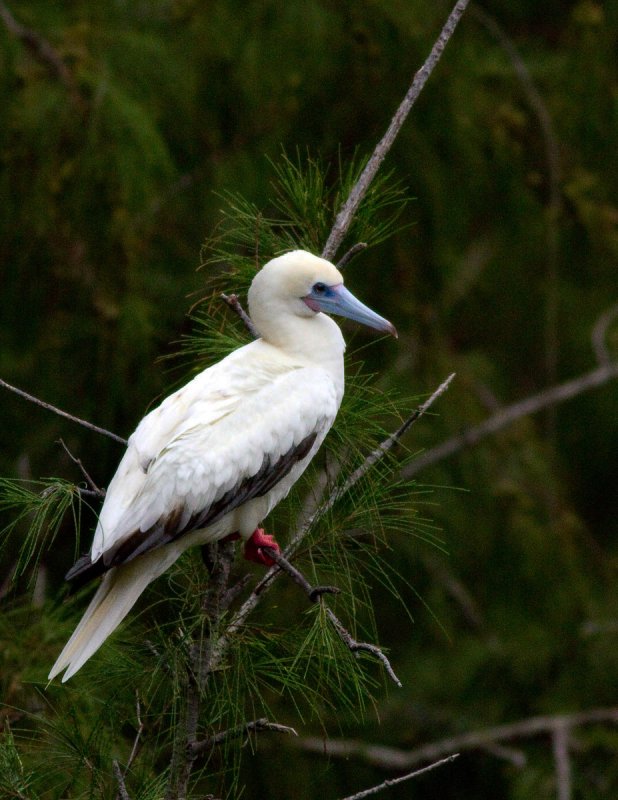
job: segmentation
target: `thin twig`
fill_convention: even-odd
[[[0,0],[0,16],[6,27],[33,55],[39,62],[43,64],[54,77],[58,78],[68,91],[72,101],[80,111],[85,111],[85,101],[78,89],[72,73],[68,68],[56,49],[39,33],[26,27],[17,21],[5,3]]]
[[[440,58],[444,49],[455,29],[470,0],[458,0],[448,18],[427,59],[415,75],[411,85],[392,119],[386,132],[375,148],[359,179],[353,188],[337,216],[322,253],[323,258],[332,260],[343,240],[360,204],[365,196],[383,161],[391,148],[415,102]]]
[[[144,729],[144,724],[141,717],[141,707],[138,689],[135,690],[136,700],[136,717],[138,725],[131,752],[125,768],[124,776],[125,776],[135,760],[138,750],[142,733]]]
[[[600,365],[609,366],[612,361],[607,345],[606,340],[607,330],[614,320],[618,318],[618,304],[615,304],[600,315],[594,324],[591,336],[592,345],[597,361]]]
[[[127,440],[107,430],[75,416],[70,414],[15,387],[0,378],[0,386],[17,394],[27,400],[41,407],[93,431],[106,436],[126,446]]]
[[[272,723],[265,718],[261,718],[256,720],[239,725],[226,731],[223,731],[201,741],[196,741],[191,744],[190,749],[192,758],[195,758],[234,738],[238,738],[252,732],[258,732],[269,731],[294,735],[299,736],[294,728],[276,723]]]
[[[357,652],[362,651],[370,653],[382,662],[391,680],[400,688],[402,688],[402,684],[393,669],[388,658],[381,649],[376,645],[355,640],[335,615],[330,608],[326,607],[326,613],[341,639],[351,652]]]
[[[569,400],[585,392],[603,385],[618,376],[618,363],[611,363],[597,368],[578,377],[557,385],[505,407],[478,425],[469,428],[425,452],[405,467],[402,471],[402,477],[409,479],[429,466],[439,462],[467,447],[476,445],[481,440],[523,417],[537,412],[543,409]]]
[[[357,740],[326,740],[316,737],[299,738],[298,746],[307,751],[345,759],[356,758],[368,764],[384,769],[395,769],[400,770],[411,769],[423,762],[435,760],[453,752],[484,749],[497,743],[547,734],[552,735],[559,728],[565,726],[570,729],[586,725],[608,723],[618,725],[618,706],[560,715],[531,717],[514,723],[491,727],[450,737],[409,750],[379,745],[373,745]]]
[[[224,293],[221,293],[220,297],[240,318],[248,331],[254,339],[260,339],[261,335],[246,312],[243,308],[236,294],[228,295]]]
[[[404,782],[422,775],[455,760],[459,755],[457,752],[449,756],[420,769],[414,771],[405,775],[392,779],[388,779],[380,784],[352,795],[348,796],[342,800],[359,800]]]
[[[389,676],[400,689],[402,684],[396,675],[389,660],[378,645],[356,641],[331,609],[325,606],[327,616],[340,638],[350,651],[354,653],[361,651],[369,652],[383,663]],[[264,547],[264,552],[275,561],[278,567],[285,572],[305,591],[311,602],[316,602],[325,594],[337,594],[341,591],[337,587],[329,586],[312,586],[302,573],[296,568],[284,557],[273,549]]]
[[[559,346],[558,332],[560,231],[559,223],[563,205],[561,192],[562,172],[559,142],[550,112],[525,62],[514,43],[495,19],[477,4],[472,5],[470,12],[491,34],[498,42],[508,57],[524,91],[530,106],[538,119],[544,143],[549,191],[548,202],[548,213],[546,221],[547,273],[547,292],[545,314],[545,345],[546,379],[548,383],[556,382],[558,366]],[[554,429],[553,413],[549,418],[551,428]]]
[[[571,800],[572,794],[572,789],[571,766],[569,752],[570,726],[565,721],[556,725],[552,734],[552,747],[554,758],[556,778],[557,800]]]
[[[126,788],[124,777],[120,768],[118,761],[115,758],[112,762],[113,769],[116,780],[118,784],[118,794],[121,800],[130,800],[130,798]]]
[[[359,242],[351,247],[343,256],[337,263],[336,265],[339,270],[343,269],[352,259],[356,255],[368,247],[368,244],[365,242]]]
[[[105,497],[105,491],[99,488],[86,470],[81,460],[73,455],[62,438],[60,438],[59,442],[69,457],[79,468],[91,489],[94,494],[101,497]]]

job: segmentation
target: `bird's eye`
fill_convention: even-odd
[[[313,287],[313,291],[318,294],[322,294],[326,292],[327,288],[326,284],[322,282],[317,282]]]

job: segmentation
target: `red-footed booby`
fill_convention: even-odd
[[[300,250],[272,259],[256,274],[248,293],[249,315],[262,336],[203,371],[146,416],[129,439],[127,449],[107,490],[89,555],[80,558],[65,577],[78,585],[103,574],[104,578],[85,613],[49,674],[51,680],[64,670],[63,682],[75,674],[120,624],[149,583],[166,571],[187,548],[239,535],[245,542],[245,557],[264,564],[272,563],[260,548],[279,546],[259,526],[276,504],[285,497],[321,445],[336,416],[344,391],[344,341],[338,325],[326,313],[338,314],[396,336],[395,327],[356,299],[343,285],[343,276],[330,262]]]

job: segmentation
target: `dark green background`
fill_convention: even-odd
[[[69,87],[0,25],[0,378],[126,437],[152,401],[178,381],[181,373],[158,361],[190,327],[185,313],[203,293],[200,245],[217,226],[224,191],[239,192],[269,213],[273,167],[282,151],[318,154],[332,165],[373,148],[447,17],[449,4],[416,0],[333,2],[84,2],[21,1],[12,5],[14,17],[52,43],[75,81]],[[432,415],[413,429],[408,446],[428,449],[507,404],[594,367],[590,334],[598,316],[618,301],[618,150],[617,3],[495,1],[468,11],[387,160],[411,198],[402,218],[407,228],[355,261],[345,275],[351,290],[397,324],[400,344],[382,342],[363,351],[369,367],[407,394],[427,394],[452,370],[458,379]],[[440,622],[412,594],[407,599],[417,624],[411,625],[392,601],[375,592],[378,627],[406,688],[386,693],[365,727],[344,731],[346,736],[403,747],[532,716],[615,705],[618,685],[617,522],[618,395],[615,381],[552,411],[520,422],[418,476],[433,488],[426,513],[440,525],[448,556],[424,544],[397,548],[391,555]],[[104,486],[120,456],[118,446],[4,392],[0,396],[0,473],[10,476],[80,478],[56,441],[62,438]],[[391,793],[390,797],[522,798],[555,796],[550,741],[539,737],[519,744],[530,758],[524,770],[482,751]],[[338,797],[381,781],[387,774],[353,763],[324,762],[291,753],[282,761],[304,788],[286,786],[285,770],[256,763],[247,767],[248,797]],[[575,797],[598,798],[618,795],[617,734],[599,726],[580,732],[573,758]],[[69,532],[48,561],[52,596],[75,547]],[[517,73],[509,49],[515,47],[530,74],[539,97]],[[610,350],[618,351],[617,324],[606,335]],[[3,687],[14,687],[20,676],[4,676]]]

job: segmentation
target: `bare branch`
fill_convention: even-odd
[[[474,426],[430,449],[405,467],[402,471],[402,476],[408,480],[422,470],[456,453],[465,447],[473,446],[483,439],[509,425],[518,419],[546,408],[569,400],[585,392],[603,385],[618,376],[618,362],[601,366],[569,381],[556,385],[504,408],[478,425]]]
[[[402,776],[392,779],[388,779],[378,785],[371,788],[343,798],[343,800],[359,800],[409,780],[420,776],[437,768],[453,761],[460,755],[455,753],[432,764]]]
[[[190,747],[191,757],[195,758],[234,738],[238,738],[252,732],[256,732],[271,731],[299,736],[294,728],[276,723],[269,722],[266,718],[261,718],[250,722],[239,725],[231,729],[216,734],[204,740],[193,742]]]
[[[112,765],[115,777],[118,784],[118,795],[121,800],[130,800],[126,787],[124,778],[118,762],[115,758],[112,762]]]
[[[514,43],[495,19],[477,4],[473,4],[470,12],[491,34],[498,42],[508,57],[519,80],[531,108],[538,119],[544,143],[549,191],[546,225],[547,271],[547,291],[545,313],[545,347],[546,381],[550,383],[556,381],[558,364],[559,260],[560,235],[559,222],[563,204],[561,191],[562,171],[559,142],[550,112],[525,62]],[[553,428],[553,419],[550,415],[550,424]]]
[[[375,148],[357,183],[353,188],[337,216],[322,253],[324,258],[332,261],[361,203],[387,154],[391,148],[415,102],[440,58],[444,50],[468,4],[469,0],[458,0],[448,18],[427,59],[415,75],[411,85],[392,119],[386,132]]]
[[[354,653],[361,651],[369,652],[382,662],[389,676],[398,687],[403,687],[391,665],[389,660],[382,650],[376,645],[357,641],[351,635],[331,609],[325,606],[325,611],[329,620],[335,629],[340,638],[350,651]],[[312,602],[316,602],[325,594],[336,594],[340,591],[337,587],[329,586],[320,586],[312,587],[308,580],[287,559],[271,548],[262,548],[274,561],[281,570],[287,573],[306,593]]]
[[[487,728],[458,735],[427,744],[412,750],[407,750],[380,745],[372,745],[365,742],[352,740],[324,740],[317,737],[310,737],[299,739],[298,746],[307,751],[348,759],[356,758],[374,766],[385,769],[410,769],[426,761],[433,761],[453,752],[457,752],[487,748],[501,742],[547,734],[553,735],[558,728],[565,727],[571,729],[586,725],[608,723],[618,725],[618,707],[610,707],[562,715],[534,717],[509,724]]]
[[[81,460],[73,455],[62,438],[60,438],[59,442],[69,457],[79,468],[91,489],[91,492],[96,496],[101,497],[105,497],[105,491],[99,488],[86,470]],[[79,493],[83,493],[82,489]]]
[[[354,257],[356,255],[368,247],[368,244],[364,242],[359,242],[350,248],[337,263],[336,265],[339,270],[343,269]]]
[[[144,729],[144,724],[141,717],[141,707],[138,689],[135,690],[136,699],[136,711],[137,729],[130,755],[125,768],[125,775],[133,763],[137,754],[142,733]]]
[[[618,318],[618,304],[615,304],[599,316],[594,325],[591,336],[592,346],[596,356],[597,361],[600,365],[609,366],[612,360],[606,342],[607,330],[614,320]]]
[[[552,735],[552,745],[556,774],[557,800],[571,800],[572,794],[571,766],[569,752],[570,727],[566,722],[555,726]]]
[[[254,339],[260,339],[261,335],[246,312],[243,308],[236,294],[228,295],[224,293],[221,293],[220,297],[240,318],[248,331]]]
[[[402,688],[402,684],[393,669],[388,658],[378,646],[369,643],[359,642],[355,640],[335,615],[330,608],[326,608],[326,614],[343,642],[349,648],[351,652],[357,652],[362,651],[370,653],[382,662],[391,680],[400,688]]]
[[[93,431],[106,436],[124,445],[127,445],[127,440],[107,430],[68,413],[29,394],[22,390],[15,387],[1,379],[0,380],[0,386],[13,392],[33,403],[41,407]]]
[[[60,80],[69,93],[72,101],[82,112],[85,108],[85,102],[77,87],[74,77],[55,48],[39,33],[24,26],[16,20],[5,3],[0,0],[0,16],[6,27],[32,54],[36,60],[45,66],[52,76]]]

